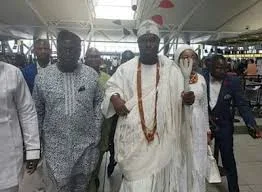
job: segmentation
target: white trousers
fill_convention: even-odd
[[[5,189],[0,189],[0,192],[18,192],[19,188],[20,187],[17,186],[13,187]]]

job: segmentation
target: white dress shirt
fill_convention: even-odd
[[[26,160],[40,159],[40,144],[38,124],[37,115],[34,103],[29,90],[22,73],[19,69],[9,64],[0,61],[0,101],[1,105],[0,110],[0,177],[0,191],[18,185],[19,181],[19,176],[22,170],[23,164],[23,143],[26,151]]]
[[[218,81],[214,80],[214,79],[211,75],[210,77],[210,90],[209,101],[209,105],[211,109],[212,110],[213,110],[217,103],[217,102],[221,88],[222,84],[222,81]]]

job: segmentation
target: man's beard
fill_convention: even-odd
[[[47,67],[48,63],[49,65],[50,59],[49,57],[44,57],[42,58],[37,58],[38,62],[38,64],[41,65],[39,66],[43,68]]]
[[[57,65],[58,65],[59,69],[63,72],[72,72],[76,69],[78,65],[77,61],[73,60],[60,60]]]
[[[140,56],[140,60],[143,64],[150,65],[156,64],[158,61],[158,57],[156,53],[156,55],[150,54],[143,54],[141,55]]]

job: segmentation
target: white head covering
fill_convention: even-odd
[[[179,62],[179,58],[182,53],[186,50],[191,50],[195,52],[193,48],[189,45],[184,45],[180,47],[175,51],[174,58],[175,63],[178,64]]]
[[[137,34],[137,36],[138,38],[143,35],[146,34],[154,34],[158,36],[160,39],[160,35],[158,26],[154,21],[150,20],[146,20],[144,21],[140,24]]]

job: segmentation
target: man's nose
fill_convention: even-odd
[[[40,49],[40,53],[47,53],[49,51],[46,49]]]
[[[152,47],[152,43],[149,41],[147,42],[146,43],[146,47],[151,48]]]
[[[68,56],[71,52],[71,50],[70,49],[66,49],[65,52]]]

